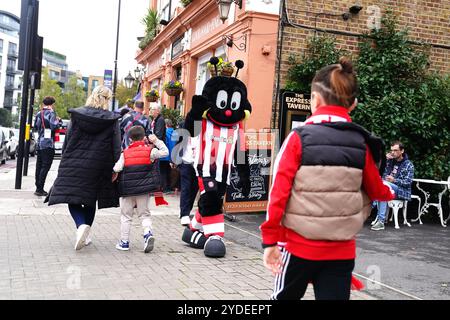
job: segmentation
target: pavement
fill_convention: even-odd
[[[183,228],[178,222],[179,200],[177,195],[166,196],[169,206],[151,207],[155,238],[155,249],[150,253],[144,255],[142,233],[139,220],[135,217],[131,232],[130,251],[125,252],[114,249],[120,233],[120,209],[116,208],[98,210],[91,233],[93,243],[79,251],[73,250],[76,229],[66,205],[47,206],[41,198],[34,196],[34,158],[30,158],[29,176],[23,177],[21,190],[14,190],[16,172],[10,161],[0,167],[0,300],[11,299],[68,300],[72,299],[91,300],[109,299],[134,300],[268,300],[273,288],[273,275],[262,265],[262,250],[241,239],[247,237],[258,237],[256,233],[249,232],[245,225],[246,219],[226,223],[225,240],[228,252],[224,258],[212,259],[204,256],[203,251],[188,247],[181,239]],[[47,178],[45,190],[49,190],[56,176],[59,161],[55,160]],[[351,300],[372,300],[377,299],[366,291],[352,291]],[[310,286],[303,299],[310,300],[315,299]]]

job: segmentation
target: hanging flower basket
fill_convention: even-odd
[[[150,90],[145,93],[145,97],[147,102],[155,102],[157,101],[159,97],[159,93],[158,90],[154,89]]]
[[[147,102],[156,102],[158,99],[158,97],[156,96],[147,96],[146,98]]]
[[[166,92],[169,96],[176,96],[180,94],[183,90],[183,87],[181,82],[172,80],[166,83],[165,83],[163,87]]]
[[[177,96],[184,90],[181,88],[166,88],[165,90],[168,95],[171,96]]]

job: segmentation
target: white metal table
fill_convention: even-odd
[[[449,181],[440,181],[425,179],[413,179],[417,184],[417,188],[423,193],[425,197],[425,201],[423,205],[417,218],[411,221],[416,222],[418,219],[421,225],[422,223],[420,218],[423,214],[427,213],[430,206],[433,206],[437,208],[441,224],[444,227],[448,226],[446,224],[448,217],[445,222],[443,217],[442,200],[442,196],[448,189]],[[431,195],[430,192],[426,192],[420,187],[420,183],[440,185],[444,186],[444,189],[438,195],[439,202],[435,203],[428,202]]]

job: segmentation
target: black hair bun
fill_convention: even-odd
[[[217,57],[213,56],[214,57],[211,57],[209,62],[213,65],[217,65],[219,63],[219,59]]]
[[[349,58],[345,57],[341,57],[339,60],[339,63],[342,67],[343,71],[349,73],[354,73],[353,64]]]
[[[244,62],[242,60],[238,60],[235,62],[235,66],[239,69],[242,69],[244,66]]]

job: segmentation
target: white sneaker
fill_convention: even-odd
[[[189,216],[183,216],[182,218],[181,216],[180,222],[182,226],[188,226],[190,224],[190,220],[191,221]]]
[[[92,242],[91,238],[89,237],[87,237],[85,241],[85,246],[87,246],[91,244]]]
[[[376,218],[371,222],[371,226],[374,226],[378,221],[378,216],[376,216]]]
[[[90,226],[85,224],[83,224],[79,226],[77,230],[77,234],[75,246],[75,250],[79,250],[85,246],[86,244],[86,239],[88,235],[90,228]]]

